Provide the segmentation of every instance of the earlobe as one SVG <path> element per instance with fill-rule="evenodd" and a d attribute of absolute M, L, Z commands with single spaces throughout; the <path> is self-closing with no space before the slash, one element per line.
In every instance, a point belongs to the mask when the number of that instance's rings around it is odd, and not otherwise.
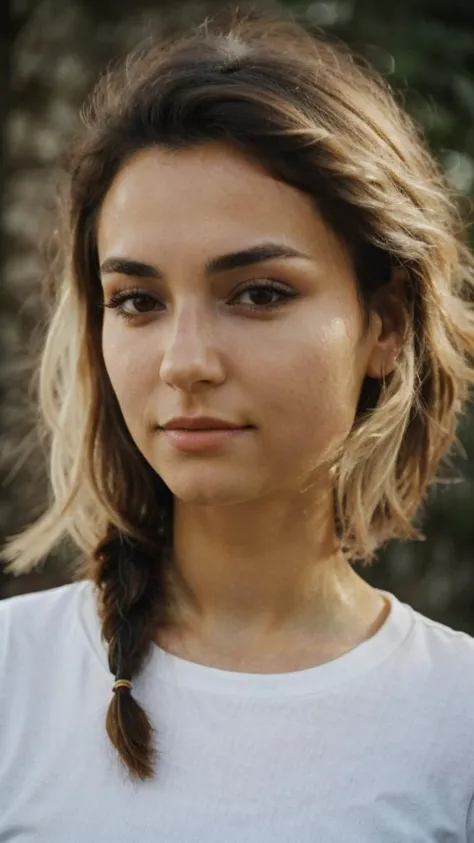
<path fill-rule="evenodd" d="M 380 379 L 389 374 L 394 370 L 400 349 L 400 337 L 395 327 L 389 320 L 387 325 L 381 317 L 379 313 L 374 312 L 373 316 L 375 324 L 373 345 L 368 358 L 366 366 L 366 376 L 377 379 Z"/>
<path fill-rule="evenodd" d="M 404 313 L 402 287 L 407 281 L 407 275 L 405 269 L 399 268 L 395 270 L 390 288 L 382 291 L 380 297 L 374 301 L 374 308 L 371 314 L 375 324 L 373 331 L 373 345 L 368 358 L 366 368 L 366 375 L 371 378 L 380 379 L 394 371 L 404 339 L 404 335 L 406 314 Z"/>
<path fill-rule="evenodd" d="M 386 345 L 383 349 L 379 346 L 373 350 L 366 367 L 366 376 L 376 379 L 380 379 L 391 373 L 395 369 L 400 350 L 396 344 L 392 347 L 387 348 Z"/>

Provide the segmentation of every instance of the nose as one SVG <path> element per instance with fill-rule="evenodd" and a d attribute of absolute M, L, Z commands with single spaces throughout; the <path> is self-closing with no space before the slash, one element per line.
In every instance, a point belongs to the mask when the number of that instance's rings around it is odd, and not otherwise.
<path fill-rule="evenodd" d="M 216 329 L 212 317 L 206 314 L 193 301 L 188 301 L 170 322 L 168 334 L 165 329 L 163 354 L 160 369 L 161 380 L 170 386 L 185 391 L 190 391 L 199 383 L 219 384 L 225 380 L 225 372 L 222 351 L 219 346 Z"/>

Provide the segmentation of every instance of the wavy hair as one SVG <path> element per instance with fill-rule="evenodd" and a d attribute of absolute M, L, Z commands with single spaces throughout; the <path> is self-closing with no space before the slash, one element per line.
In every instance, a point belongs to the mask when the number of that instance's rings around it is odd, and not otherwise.
<path fill-rule="evenodd" d="M 290 17 L 232 13 L 226 20 L 207 19 L 201 26 L 172 37 L 152 38 L 105 71 L 81 113 L 83 125 L 67 154 L 67 205 L 62 209 L 64 268 L 49 281 L 50 315 L 37 370 L 38 403 L 50 448 L 51 501 L 46 511 L 21 533 L 10 537 L 2 555 L 15 576 L 31 570 L 63 538 L 70 536 L 79 549 L 75 576 L 92 580 L 97 591 L 102 633 L 108 647 L 110 671 L 116 679 L 130 679 L 142 669 L 158 624 L 167 625 L 172 563 L 173 495 L 137 449 L 126 426 L 106 372 L 101 347 L 102 291 L 99 279 L 96 242 L 96 217 L 113 178 L 132 154 L 151 145 L 174 150 L 217 139 L 238 145 L 279 178 L 313 198 L 325 219 L 350 248 L 364 314 L 368 315 L 373 295 L 390 281 L 395 266 L 403 269 L 407 280 L 400 298 L 406 317 L 405 337 L 394 370 L 380 379 L 365 378 L 351 431 L 334 456 L 332 472 L 334 507 L 341 545 L 348 559 L 370 564 L 377 549 L 391 537 L 424 539 L 414 522 L 428 486 L 435 480 L 442 460 L 458 442 L 455 432 L 474 380 L 474 259 L 467 244 L 466 227 L 452 191 L 419 131 L 383 78 L 346 46 Z M 150 719 L 126 686 L 113 693 L 106 717 L 107 734 L 133 779 L 151 779 L 158 756 Z"/>

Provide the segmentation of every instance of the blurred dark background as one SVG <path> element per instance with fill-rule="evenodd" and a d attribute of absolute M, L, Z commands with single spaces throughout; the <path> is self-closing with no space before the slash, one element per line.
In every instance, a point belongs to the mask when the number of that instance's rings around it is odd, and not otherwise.
<path fill-rule="evenodd" d="M 1 283 L 0 288 L 0 421 L 1 445 L 0 508 L 0 543 L 42 512 L 48 494 L 44 449 L 30 432 L 32 410 L 28 390 L 28 361 L 35 356 L 42 314 L 41 283 L 48 261 L 47 238 L 51 225 L 58 175 L 58 157 L 78 123 L 78 109 L 104 64 L 133 45 L 153 27 L 168 34 L 185 25 L 192 25 L 223 9 L 223 3 L 206 0 L 0 0 L 0 122 L 3 142 L 0 160 L 0 193 L 2 205 L 0 236 Z M 474 2 L 467 0 L 398 0 L 397 4 L 373 0 L 315 0 L 311 2 L 284 4 L 303 18 L 343 39 L 373 62 L 398 92 L 405 106 L 425 132 L 452 185 L 459 190 L 470 221 L 474 191 Z M 374 568 L 356 568 L 372 584 L 391 591 L 427 616 L 474 635 L 474 430 L 472 410 L 463 421 L 459 434 L 467 458 L 453 457 L 451 474 L 458 481 L 434 485 L 419 518 L 426 537 L 425 542 L 392 542 L 382 549 Z M 53 587 L 69 581 L 65 561 L 68 551 L 65 546 L 50 555 L 34 573 L 18 578 L 0 572 L 0 597 Z M 255 2 L 250 6 L 235 3 L 243 10 L 259 9 L 278 10 L 272 2 Z"/>

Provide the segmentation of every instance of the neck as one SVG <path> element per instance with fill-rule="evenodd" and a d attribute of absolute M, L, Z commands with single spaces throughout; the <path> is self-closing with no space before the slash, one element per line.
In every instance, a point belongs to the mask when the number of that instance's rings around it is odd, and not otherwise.
<path fill-rule="evenodd" d="M 358 576 L 339 550 L 333 522 L 331 502 L 328 495 L 325 506 L 308 511 L 302 504 L 301 497 L 292 502 L 277 500 L 269 502 L 216 507 L 187 505 L 176 499 L 174 513 L 174 549 L 171 586 L 174 624 L 188 635 L 202 640 L 235 643 L 236 637 L 244 643 L 256 638 L 268 640 L 281 636 L 308 636 L 313 640 L 341 637 L 345 639 L 356 621 L 361 624 L 361 599 L 367 612 L 369 598 L 373 609 L 374 590 Z M 384 602 L 378 598 L 379 609 Z"/>

